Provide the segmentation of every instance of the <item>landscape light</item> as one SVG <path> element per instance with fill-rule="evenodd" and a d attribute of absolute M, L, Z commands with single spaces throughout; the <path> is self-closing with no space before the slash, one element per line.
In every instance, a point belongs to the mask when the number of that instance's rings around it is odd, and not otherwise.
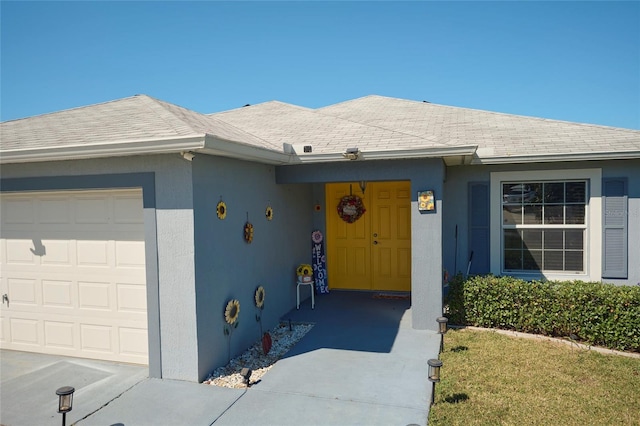
<path fill-rule="evenodd" d="M 429 370 L 428 375 L 428 379 L 432 384 L 431 405 L 433 405 L 435 400 L 435 384 L 440 381 L 440 370 L 443 364 L 439 359 L 429 359 L 428 362 Z"/>
<path fill-rule="evenodd" d="M 56 394 L 59 396 L 58 413 L 63 413 L 62 422 L 62 426 L 65 426 L 66 422 L 66 413 L 72 410 L 73 398 L 74 388 L 70 386 L 65 386 L 56 390 Z"/>

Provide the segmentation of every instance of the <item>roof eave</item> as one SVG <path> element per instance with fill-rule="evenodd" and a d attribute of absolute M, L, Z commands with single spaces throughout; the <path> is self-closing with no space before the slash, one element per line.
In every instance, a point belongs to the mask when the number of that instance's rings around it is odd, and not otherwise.
<path fill-rule="evenodd" d="M 356 161 L 373 160 L 389 160 L 408 159 L 431 158 L 442 158 L 448 165 L 465 164 L 469 164 L 477 148 L 476 144 L 467 146 L 447 147 L 437 147 L 395 150 L 369 150 L 363 149 L 360 153 Z M 333 153 L 301 154 L 293 156 L 292 164 L 309 163 L 319 163 L 355 161 L 345 157 L 344 153 L 340 152 L 331 152 Z"/>
<path fill-rule="evenodd" d="M 176 138 L 124 141 L 113 143 L 49 147 L 26 149 L 4 150 L 0 151 L 0 164 L 54 161 L 74 160 L 95 158 L 116 157 L 135 155 L 164 154 L 185 151 L 193 151 L 201 149 L 205 144 L 205 135 Z"/>
<path fill-rule="evenodd" d="M 288 154 L 271 149 L 239 143 L 211 135 L 206 135 L 204 147 L 198 151 L 205 154 L 214 155 L 267 164 L 278 165 L 289 164 L 292 160 L 292 156 Z"/>
<path fill-rule="evenodd" d="M 640 158 L 640 151 L 618 151 L 616 152 L 602 152 L 580 153 L 548 154 L 550 155 L 526 155 L 498 156 L 488 157 L 490 156 L 476 157 L 471 161 L 471 165 L 505 164 L 540 163 L 560 162 L 581 161 L 613 160 L 632 159 L 636 159 Z"/>

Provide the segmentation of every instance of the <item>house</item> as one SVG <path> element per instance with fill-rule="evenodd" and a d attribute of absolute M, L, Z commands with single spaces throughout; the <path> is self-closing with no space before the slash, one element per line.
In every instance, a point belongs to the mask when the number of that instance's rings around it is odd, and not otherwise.
<path fill-rule="evenodd" d="M 311 259 L 311 231 L 320 229 L 325 234 L 329 288 L 411 292 L 413 328 L 436 330 L 435 318 L 441 314 L 443 271 L 518 275 L 526 278 L 600 280 L 627 286 L 640 281 L 640 228 L 640 131 L 495 113 L 372 95 L 314 110 L 275 101 L 213 114 L 201 114 L 141 94 L 110 102 L 1 123 L 1 238 L 2 348 L 148 364 L 150 376 L 193 381 L 202 380 L 231 354 L 239 353 L 260 336 L 255 320 L 254 291 L 261 284 L 266 291 L 263 325 L 270 327 L 295 304 L 294 267 Z M 224 308 L 230 298 L 240 301 L 239 325 L 230 341 L 225 334 Z M 362 202 L 365 213 L 348 224 L 336 211 L 345 195 Z M 249 244 L 243 237 L 246 222 L 253 224 L 254 238 Z M 226 214 L 217 213 L 223 202 Z"/>

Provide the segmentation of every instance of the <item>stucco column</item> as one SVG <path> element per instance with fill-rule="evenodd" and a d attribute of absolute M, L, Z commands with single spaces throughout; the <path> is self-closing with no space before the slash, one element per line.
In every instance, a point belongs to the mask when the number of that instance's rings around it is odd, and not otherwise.
<path fill-rule="evenodd" d="M 194 228 L 192 176 L 191 163 L 178 159 L 172 174 L 157 176 L 156 187 L 157 209 L 156 207 L 159 288 L 160 338 L 162 378 L 192 381 L 198 381 L 196 294 L 194 252 Z"/>
<path fill-rule="evenodd" d="M 416 329 L 424 329 L 437 331 L 436 318 L 442 315 L 442 179 L 433 179 L 423 180 L 412 180 L 412 201 L 411 205 L 412 215 L 412 289 L 411 297 L 412 311 L 412 326 Z M 417 192 L 423 190 L 433 190 L 436 198 L 436 207 L 434 212 L 419 212 L 417 202 Z"/>

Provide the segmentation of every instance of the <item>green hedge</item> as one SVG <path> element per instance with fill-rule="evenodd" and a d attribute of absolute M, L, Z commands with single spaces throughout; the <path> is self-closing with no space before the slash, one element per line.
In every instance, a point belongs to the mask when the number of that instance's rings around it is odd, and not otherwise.
<path fill-rule="evenodd" d="M 572 334 L 577 335 L 579 340 L 588 344 L 607 347 L 613 349 L 640 352 L 640 286 L 618 286 L 596 282 L 568 281 L 527 281 L 511 277 L 475 276 L 466 280 L 459 274 L 450 283 L 450 289 L 445 301 L 448 316 L 451 324 L 496 328 L 560 337 L 566 337 Z"/>

